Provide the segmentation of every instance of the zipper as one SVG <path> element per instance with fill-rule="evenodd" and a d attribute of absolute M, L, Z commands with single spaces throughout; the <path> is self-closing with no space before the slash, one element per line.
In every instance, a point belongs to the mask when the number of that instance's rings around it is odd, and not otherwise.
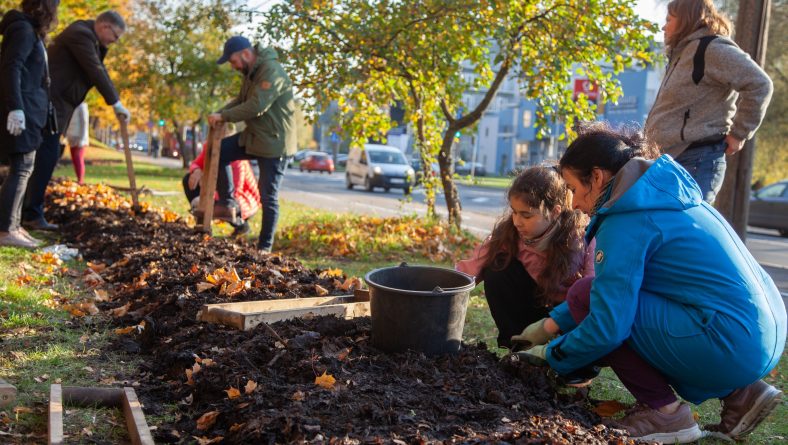
<path fill-rule="evenodd" d="M 690 117 L 690 110 L 688 109 L 684 112 L 683 124 L 681 128 L 680 135 L 682 141 L 685 141 L 684 131 L 686 127 L 687 122 Z"/>

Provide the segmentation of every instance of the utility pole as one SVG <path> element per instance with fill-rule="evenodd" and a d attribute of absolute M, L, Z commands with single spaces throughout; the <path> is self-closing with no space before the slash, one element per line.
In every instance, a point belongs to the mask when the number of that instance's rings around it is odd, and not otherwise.
<path fill-rule="evenodd" d="M 715 206 L 728 221 L 743 241 L 746 239 L 746 233 L 749 210 L 750 188 L 755 147 L 754 138 L 745 143 L 743 149 L 738 153 L 727 158 L 727 165 L 724 183 L 716 199 Z M 739 0 L 739 6 L 735 30 L 735 40 L 742 50 L 749 54 L 758 65 L 764 67 L 767 44 L 767 36 L 772 0 Z"/>

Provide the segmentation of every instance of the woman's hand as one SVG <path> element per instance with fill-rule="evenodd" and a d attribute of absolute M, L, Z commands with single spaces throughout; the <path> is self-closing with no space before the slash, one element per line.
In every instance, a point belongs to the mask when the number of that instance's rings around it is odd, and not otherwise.
<path fill-rule="evenodd" d="M 742 149 L 744 144 L 744 140 L 739 139 L 731 134 L 727 134 L 725 139 L 727 146 L 725 153 L 728 155 L 732 155 L 738 152 Z"/>

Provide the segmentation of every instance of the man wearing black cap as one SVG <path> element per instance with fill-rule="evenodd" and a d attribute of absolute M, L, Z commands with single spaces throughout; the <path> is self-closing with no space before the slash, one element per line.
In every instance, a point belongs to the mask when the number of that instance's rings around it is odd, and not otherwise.
<path fill-rule="evenodd" d="M 213 126 L 225 122 L 245 122 L 246 126 L 242 132 L 222 139 L 217 184 L 218 199 L 216 214 L 223 213 L 218 206 L 226 206 L 226 211 L 239 208 L 234 199 L 234 185 L 230 163 L 239 159 L 257 159 L 260 171 L 258 184 L 263 211 L 262 226 L 257 247 L 264 252 L 270 252 L 273 244 L 274 234 L 278 218 L 278 190 L 283 177 L 288 157 L 295 153 L 296 147 L 295 118 L 295 104 L 291 81 L 278 61 L 276 51 L 272 48 L 253 47 L 246 37 L 234 36 L 225 42 L 223 55 L 218 59 L 217 64 L 228 63 L 243 75 L 243 82 L 239 95 L 219 111 L 208 116 L 208 123 Z"/>

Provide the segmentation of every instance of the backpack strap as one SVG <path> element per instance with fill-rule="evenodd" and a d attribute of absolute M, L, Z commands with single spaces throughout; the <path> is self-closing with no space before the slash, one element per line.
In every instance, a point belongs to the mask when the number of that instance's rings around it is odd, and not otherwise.
<path fill-rule="evenodd" d="M 710 43 L 720 36 L 715 35 L 708 36 L 705 36 L 700 38 L 693 60 L 693 67 L 692 78 L 695 84 L 698 85 L 704 76 L 705 68 L 705 53 Z"/>

